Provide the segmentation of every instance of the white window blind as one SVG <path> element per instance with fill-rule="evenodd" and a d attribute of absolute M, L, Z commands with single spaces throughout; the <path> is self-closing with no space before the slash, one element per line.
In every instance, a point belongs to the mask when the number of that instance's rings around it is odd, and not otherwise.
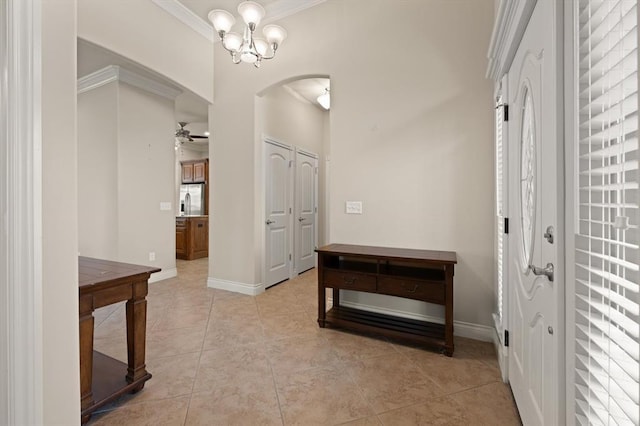
<path fill-rule="evenodd" d="M 497 314 L 500 324 L 504 324 L 503 318 L 504 272 L 504 216 L 504 186 L 503 129 L 505 105 L 502 103 L 502 99 L 498 97 L 498 104 L 495 110 L 495 156 L 496 202 L 496 218 L 497 222 L 496 231 L 497 286 Z"/>
<path fill-rule="evenodd" d="M 637 0 L 576 0 L 577 32 L 576 37 L 578 85 L 578 137 L 575 145 L 577 173 L 576 186 L 575 285 L 575 369 L 574 373 L 576 424 L 639 425 L 639 272 L 640 254 L 639 226 L 638 68 Z"/>

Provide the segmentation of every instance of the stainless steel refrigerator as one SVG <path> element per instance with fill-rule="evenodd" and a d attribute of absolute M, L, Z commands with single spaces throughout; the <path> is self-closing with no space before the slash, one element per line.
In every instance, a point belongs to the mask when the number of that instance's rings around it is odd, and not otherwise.
<path fill-rule="evenodd" d="M 180 215 L 190 216 L 197 215 L 204 215 L 205 202 L 205 197 L 204 184 L 182 184 L 180 187 Z"/>

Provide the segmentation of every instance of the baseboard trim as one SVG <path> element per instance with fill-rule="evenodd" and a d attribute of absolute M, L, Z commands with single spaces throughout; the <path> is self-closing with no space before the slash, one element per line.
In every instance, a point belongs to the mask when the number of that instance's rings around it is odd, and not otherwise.
<path fill-rule="evenodd" d="M 444 324 L 444 319 L 442 318 L 405 311 L 345 301 L 340 301 L 341 306 L 344 306 L 367 311 L 423 321 L 427 321 L 435 323 Z M 454 335 L 477 340 L 489 342 L 493 342 L 495 331 L 492 327 L 461 321 L 454 320 Z"/>
<path fill-rule="evenodd" d="M 212 288 L 223 290 L 230 291 L 247 295 L 255 296 L 264 292 L 265 291 L 264 287 L 262 283 L 252 284 L 230 281 L 219 279 L 209 277 L 207 281 L 207 287 Z"/>
<path fill-rule="evenodd" d="M 177 271 L 176 267 L 172 267 L 174 268 L 166 268 L 159 272 L 151 274 L 151 276 L 148 283 L 152 283 L 156 282 L 175 277 L 177 276 Z"/>

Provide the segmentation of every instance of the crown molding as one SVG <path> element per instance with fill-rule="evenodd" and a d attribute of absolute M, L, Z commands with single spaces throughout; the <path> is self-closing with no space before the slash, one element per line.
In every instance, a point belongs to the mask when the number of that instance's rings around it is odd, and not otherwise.
<path fill-rule="evenodd" d="M 497 82 L 508 70 L 512 62 L 519 44 L 522 38 L 537 1 L 538 0 L 525 0 L 521 1 L 505 0 L 501 0 L 498 10 L 491 38 L 489 49 L 487 56 L 489 61 L 488 67 L 486 73 L 486 77 L 492 79 Z"/>
<path fill-rule="evenodd" d="M 92 90 L 115 81 L 119 81 L 125 83 L 154 94 L 173 100 L 182 92 L 178 89 L 154 80 L 118 66 L 111 65 L 106 67 L 78 79 L 78 94 Z"/>
<path fill-rule="evenodd" d="M 118 66 L 108 66 L 78 79 L 78 88 L 77 92 L 78 94 L 86 92 L 118 80 Z"/>
<path fill-rule="evenodd" d="M 216 41 L 215 32 L 213 27 L 177 0 L 152 0 L 155 4 L 177 19 L 182 22 L 207 39 L 212 42 Z"/>

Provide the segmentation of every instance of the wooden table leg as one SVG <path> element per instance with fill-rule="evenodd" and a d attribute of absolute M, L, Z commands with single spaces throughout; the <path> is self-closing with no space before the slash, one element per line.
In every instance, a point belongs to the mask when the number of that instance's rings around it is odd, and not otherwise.
<path fill-rule="evenodd" d="M 147 305 L 146 296 L 148 292 L 148 286 L 147 281 L 138 282 L 133 285 L 133 297 L 127 301 L 126 306 L 127 340 L 128 366 L 126 378 L 129 383 L 131 383 L 142 378 L 147 375 L 145 360 L 146 324 L 146 311 Z M 139 387 L 133 390 L 134 393 L 140 390 L 145 386 L 143 381 Z"/>
<path fill-rule="evenodd" d="M 85 410 L 93 404 L 92 382 L 93 366 L 93 340 L 94 334 L 93 297 L 89 295 L 80 297 L 79 302 L 79 325 L 80 347 L 80 368 L 81 402 L 81 410 Z M 89 419 L 87 415 L 87 419 L 82 419 L 83 423 Z"/>
<path fill-rule="evenodd" d="M 323 328 L 325 327 L 326 309 L 326 292 L 324 284 L 323 273 L 323 265 L 324 259 L 321 253 L 318 257 L 318 321 L 319 327 Z"/>
<path fill-rule="evenodd" d="M 454 268 L 452 264 L 445 267 L 446 292 L 445 297 L 445 345 L 444 352 L 446 356 L 453 356 L 454 346 L 453 314 L 453 286 Z"/>

